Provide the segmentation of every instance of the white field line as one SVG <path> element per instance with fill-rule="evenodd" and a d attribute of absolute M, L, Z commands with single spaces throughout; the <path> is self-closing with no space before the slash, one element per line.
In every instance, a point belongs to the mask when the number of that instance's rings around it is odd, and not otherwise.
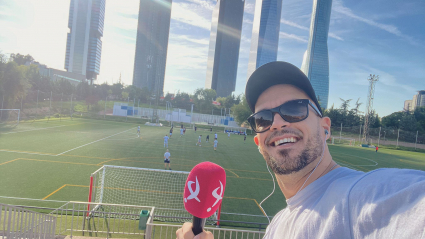
<path fill-rule="evenodd" d="M 15 153 L 27 154 L 36 155 L 51 156 L 55 156 L 56 155 L 49 154 L 33 153 L 29 152 L 13 151 L 4 150 L 0 150 L 0 152 L 4 152 Z"/>
<path fill-rule="evenodd" d="M 370 165 L 353 165 L 356 166 L 377 166 L 378 164 L 379 163 L 371 159 L 359 156 L 347 154 L 338 152 L 338 153 L 335 154 L 341 154 L 353 157 L 355 157 L 367 160 L 372 162 L 376 164 Z"/>
<path fill-rule="evenodd" d="M 40 128 L 28 130 L 20 131 L 12 132 L 4 133 L 0 133 L 1 134 L 10 134 L 17 133 L 26 132 L 40 130 L 55 128 L 60 127 L 69 126 L 67 125 L 63 125 L 59 126 L 49 127 L 44 128 Z"/>
<path fill-rule="evenodd" d="M 77 147 L 63 152 L 59 154 L 58 154 L 54 156 L 59 156 L 68 152 L 72 151 L 76 149 L 78 149 L 91 144 L 101 141 L 119 134 L 126 132 L 130 130 L 134 130 L 135 127 L 132 128 L 124 131 L 123 131 L 107 137 L 91 142 Z"/>

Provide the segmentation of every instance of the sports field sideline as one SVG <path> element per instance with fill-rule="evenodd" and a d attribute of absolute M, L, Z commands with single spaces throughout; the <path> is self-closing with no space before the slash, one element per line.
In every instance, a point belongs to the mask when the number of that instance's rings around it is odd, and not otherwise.
<path fill-rule="evenodd" d="M 152 127 L 141 125 L 141 135 L 137 137 L 137 128 L 139 124 L 74 118 L 65 120 L 38 121 L 31 123 L 22 123 L 12 128 L 0 128 L 0 202 L 19 205 L 29 205 L 55 208 L 63 204 L 52 201 L 88 201 L 89 175 L 104 165 L 114 165 L 160 169 L 164 169 L 163 156 L 165 149 L 163 145 L 163 137 L 169 133 L 169 127 Z M 198 162 L 211 161 L 225 168 L 227 175 L 227 182 L 222 211 L 228 213 L 263 215 L 258 205 L 273 189 L 273 183 L 264 161 L 252 139 L 253 135 L 248 135 L 245 144 L 242 136 L 232 135 L 228 138 L 222 131 L 218 133 L 218 151 L 213 151 L 214 132 L 187 130 L 185 135 L 181 138 L 179 127 L 175 127 L 173 135 L 169 141 L 169 148 L 171 155 L 171 169 L 181 171 L 190 171 Z M 334 160 L 341 165 L 364 171 L 385 167 L 407 168 L 425 170 L 425 154 L 398 150 L 381 149 L 376 154 L 374 149 L 329 145 Z M 277 187 L 275 194 L 262 205 L 268 215 L 272 216 L 286 206 L 285 199 Z M 200 134 L 202 134 L 202 148 L 195 145 Z M 18 200 L 13 198 L 31 198 L 45 201 Z M 226 218 L 225 216 L 221 219 L 240 220 L 244 222 L 243 218 Z M 209 134 L 211 143 L 205 143 L 205 137 Z"/>

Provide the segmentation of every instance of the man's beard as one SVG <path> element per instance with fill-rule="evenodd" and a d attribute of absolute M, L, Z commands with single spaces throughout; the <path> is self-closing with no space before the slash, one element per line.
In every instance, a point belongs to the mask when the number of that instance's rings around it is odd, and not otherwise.
<path fill-rule="evenodd" d="M 278 152 L 278 159 L 268 154 L 266 150 L 263 148 L 260 150 L 268 165 L 273 171 L 275 173 L 281 175 L 286 175 L 294 173 L 299 171 L 304 168 L 316 159 L 321 155 L 323 150 L 321 146 L 324 143 L 320 136 L 319 129 L 315 136 L 307 140 L 305 148 L 297 155 L 290 157 L 289 154 L 294 149 L 283 149 Z M 283 130 L 277 134 L 283 134 L 289 131 Z M 295 133 L 292 130 L 291 133 Z"/>

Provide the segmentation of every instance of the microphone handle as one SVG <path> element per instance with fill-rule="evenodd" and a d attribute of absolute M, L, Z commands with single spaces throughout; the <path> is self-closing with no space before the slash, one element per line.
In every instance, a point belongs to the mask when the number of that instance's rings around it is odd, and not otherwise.
<path fill-rule="evenodd" d="M 205 220 L 207 219 L 203 218 L 199 218 L 195 216 L 193 216 L 192 225 L 193 223 L 192 228 L 192 230 L 195 236 L 201 233 L 202 231 L 203 233 L 203 228 L 205 224 Z"/>

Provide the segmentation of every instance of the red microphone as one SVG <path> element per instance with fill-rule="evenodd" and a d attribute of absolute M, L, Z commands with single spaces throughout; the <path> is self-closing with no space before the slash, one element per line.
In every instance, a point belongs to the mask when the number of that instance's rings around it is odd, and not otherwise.
<path fill-rule="evenodd" d="M 226 183 L 226 177 L 225 170 L 218 165 L 210 162 L 202 162 L 194 167 L 191 171 L 186 181 L 183 200 L 185 208 L 193 217 L 193 223 L 192 230 L 195 236 L 196 235 L 202 232 L 205 223 L 205 219 L 213 215 L 220 205 L 223 197 Z"/>

